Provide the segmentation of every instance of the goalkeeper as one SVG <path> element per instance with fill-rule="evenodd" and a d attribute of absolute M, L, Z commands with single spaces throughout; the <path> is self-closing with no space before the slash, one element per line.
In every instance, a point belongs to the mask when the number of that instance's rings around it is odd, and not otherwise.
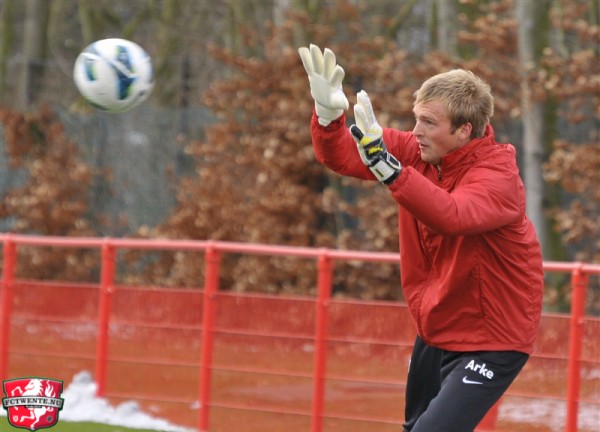
<path fill-rule="evenodd" d="M 354 124 L 347 129 L 345 111 L 350 106 L 342 88 L 344 73 L 331 50 L 312 46 L 298 49 L 315 103 L 311 126 L 313 145 L 317 160 L 341 175 L 380 181 L 398 205 L 402 290 L 417 330 L 407 381 L 404 432 L 472 432 L 524 366 L 532 350 L 541 315 L 543 284 L 542 256 L 534 227 L 526 216 L 524 188 L 518 172 L 514 146 L 496 142 L 490 120 L 493 113 L 493 97 L 489 86 L 470 71 L 459 69 L 439 74 L 425 81 L 414 94 L 413 110 L 416 123 L 412 131 L 384 129 L 377 122 L 367 92 L 359 91 L 354 109 Z"/>

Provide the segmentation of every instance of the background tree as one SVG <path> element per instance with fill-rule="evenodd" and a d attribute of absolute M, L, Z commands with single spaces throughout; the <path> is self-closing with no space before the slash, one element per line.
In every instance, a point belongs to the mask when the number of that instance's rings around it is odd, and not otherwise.
<path fill-rule="evenodd" d="M 18 90 L 16 103 L 17 107 L 23 110 L 27 109 L 39 94 L 46 56 L 48 20 L 49 16 L 49 2 L 42 0 L 25 0 L 25 18 L 23 52 L 23 57 L 20 69 Z"/>
<path fill-rule="evenodd" d="M 99 215 L 90 215 L 87 198 L 93 174 L 87 165 L 79 158 L 77 146 L 69 140 L 60 121 L 47 107 L 36 114 L 24 115 L 18 112 L 4 109 L 0 109 L 0 122 L 5 130 L 5 144 L 11 167 L 27 171 L 26 181 L 6 194 L 0 204 L 0 218 L 13 218 L 12 232 L 56 236 L 92 236 L 98 234 L 93 227 L 99 223 Z M 99 268 L 98 254 L 76 250 L 64 250 L 63 255 L 57 254 L 46 248 L 24 248 L 19 257 L 18 274 L 31 278 L 73 280 L 88 280 Z"/>
<path fill-rule="evenodd" d="M 600 134 L 600 31 L 598 25 L 600 13 L 597 3 L 591 2 L 576 3 L 560 1 L 549 15 L 554 28 L 558 29 L 554 47 L 545 49 L 541 61 L 542 69 L 538 71 L 535 82 L 538 92 L 557 105 L 556 132 L 553 136 L 553 150 L 544 168 L 545 179 L 550 186 L 559 187 L 548 210 L 554 219 L 553 229 L 560 234 L 563 243 L 568 249 L 573 259 L 596 262 L 600 261 L 600 198 L 598 194 Z M 568 303 L 570 290 L 565 282 L 564 286 L 553 287 L 548 293 L 548 302 L 560 306 Z M 600 310 L 600 295 L 598 278 L 592 278 L 592 304 L 596 311 Z"/>
<path fill-rule="evenodd" d="M 431 22 L 432 34 L 435 39 L 435 45 L 436 49 L 450 57 L 454 57 L 458 52 L 457 27 L 457 22 L 456 18 L 457 12 L 457 1 L 453 0 L 436 0 L 434 5 L 431 9 L 432 13 Z"/>
<path fill-rule="evenodd" d="M 539 60 L 546 36 L 547 28 L 541 20 L 540 10 L 547 9 L 549 5 L 549 1 L 538 1 L 516 0 L 516 15 L 518 22 L 518 52 L 521 75 L 521 110 L 523 129 L 523 154 L 524 180 L 527 203 L 527 214 L 534 224 L 545 256 L 548 255 L 546 236 L 546 217 L 544 213 L 544 203 L 545 191 L 542 173 L 542 165 L 546 157 L 543 140 L 545 127 L 544 120 L 544 107 L 542 101 L 534 99 L 530 83 L 530 76 L 532 72 L 539 69 Z"/>
<path fill-rule="evenodd" d="M 0 100 L 4 100 L 6 90 L 5 85 L 7 69 L 7 61 L 9 57 L 9 52 L 11 45 L 13 30 L 12 32 L 13 12 L 13 0 L 6 0 L 0 8 Z"/>

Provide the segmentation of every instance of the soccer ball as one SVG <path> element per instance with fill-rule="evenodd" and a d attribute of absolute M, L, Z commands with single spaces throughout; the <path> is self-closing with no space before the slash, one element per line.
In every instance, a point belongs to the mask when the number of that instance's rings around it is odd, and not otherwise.
<path fill-rule="evenodd" d="M 140 46 L 128 40 L 115 38 L 110 38 L 97 41 L 91 44 L 81 52 L 75 62 L 73 74 L 74 81 L 80 93 L 90 104 L 99 109 L 110 112 L 122 112 L 130 110 L 148 98 L 152 90 L 154 82 L 151 58 Z"/>

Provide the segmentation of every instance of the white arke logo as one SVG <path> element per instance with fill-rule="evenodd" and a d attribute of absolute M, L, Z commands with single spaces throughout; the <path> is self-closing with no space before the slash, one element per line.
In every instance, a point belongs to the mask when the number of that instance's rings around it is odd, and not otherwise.
<path fill-rule="evenodd" d="M 464 369 L 469 369 L 475 372 L 477 372 L 484 377 L 490 380 L 494 377 L 494 372 L 486 367 L 486 363 L 478 364 L 475 363 L 475 360 L 471 360 Z M 465 375 L 462 380 L 464 384 L 483 384 L 483 382 L 477 381 L 473 381 L 468 379 Z"/>

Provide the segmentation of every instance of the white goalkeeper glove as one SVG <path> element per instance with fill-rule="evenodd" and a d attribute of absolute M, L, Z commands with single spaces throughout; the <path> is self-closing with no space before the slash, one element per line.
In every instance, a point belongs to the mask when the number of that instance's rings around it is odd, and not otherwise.
<path fill-rule="evenodd" d="M 323 54 L 318 46 L 311 44 L 310 49 L 305 47 L 300 47 L 298 51 L 305 69 L 308 75 L 312 96 L 315 101 L 315 109 L 318 120 L 322 126 L 326 126 L 341 116 L 344 110 L 348 109 L 349 103 L 342 89 L 342 83 L 345 73 L 342 67 L 336 64 L 336 59 L 335 55 L 329 48 L 325 48 Z"/>
<path fill-rule="evenodd" d="M 383 140 L 383 131 L 375 117 L 370 99 L 365 91 L 361 90 L 357 95 L 357 103 L 354 107 L 354 111 L 356 124 L 350 125 L 350 131 L 356 142 L 359 154 L 364 164 L 369 167 L 372 172 L 379 181 L 386 185 L 391 184 L 398 176 L 402 169 L 400 162 L 392 155 L 388 152 L 385 144 Z"/>

